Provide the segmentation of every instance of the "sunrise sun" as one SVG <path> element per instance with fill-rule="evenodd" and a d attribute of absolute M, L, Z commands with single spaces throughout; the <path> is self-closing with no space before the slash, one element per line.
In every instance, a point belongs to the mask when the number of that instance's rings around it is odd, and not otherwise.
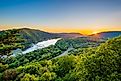
<path fill-rule="evenodd" d="M 96 31 L 91 34 L 97 34 L 99 32 Z"/>

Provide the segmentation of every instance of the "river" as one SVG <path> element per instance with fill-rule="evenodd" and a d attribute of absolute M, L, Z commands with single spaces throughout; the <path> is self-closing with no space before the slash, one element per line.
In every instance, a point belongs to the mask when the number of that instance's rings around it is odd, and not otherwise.
<path fill-rule="evenodd" d="M 56 38 L 58 39 L 53 39 L 45 41 L 39 42 L 26 50 L 21 53 L 24 54 L 25 54 L 33 51 L 47 47 L 51 45 L 55 45 L 56 42 L 62 38 Z"/>
<path fill-rule="evenodd" d="M 12 55 L 10 56 L 16 56 L 16 54 L 24 54 L 32 52 L 36 50 L 41 49 L 47 47 L 51 45 L 55 45 L 56 42 L 62 38 L 58 38 L 56 39 L 51 39 L 46 41 L 38 42 L 37 44 L 33 44 L 33 46 L 29 48 L 24 51 L 21 51 L 21 49 L 18 49 L 14 50 Z"/>

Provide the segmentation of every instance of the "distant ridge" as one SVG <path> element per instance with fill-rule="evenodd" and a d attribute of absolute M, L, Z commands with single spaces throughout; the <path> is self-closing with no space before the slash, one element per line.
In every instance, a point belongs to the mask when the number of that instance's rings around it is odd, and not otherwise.
<path fill-rule="evenodd" d="M 77 33 L 57 33 L 58 36 L 64 38 L 75 38 L 85 36 L 83 34 Z"/>
<path fill-rule="evenodd" d="M 39 30 L 35 29 L 23 28 L 19 29 L 17 29 L 24 38 L 25 40 L 26 38 L 29 43 L 35 43 L 45 40 L 56 38 L 71 38 L 82 37 L 83 35 L 79 33 L 51 33 Z"/>
<path fill-rule="evenodd" d="M 121 35 L 121 31 L 105 31 L 107 32 L 102 32 L 95 34 L 90 35 L 90 36 L 102 38 L 112 38 L 118 36 L 120 36 Z"/>
<path fill-rule="evenodd" d="M 50 33 L 39 30 L 35 29 L 23 28 L 19 29 L 18 29 L 20 34 L 22 35 L 25 40 L 26 38 L 28 42 L 32 43 L 36 43 L 41 41 L 50 39 L 58 37 L 54 34 Z"/>
<path fill-rule="evenodd" d="M 20 35 L 25 39 L 27 40 L 27 42 L 31 43 L 35 43 L 45 40 L 56 38 L 72 38 L 81 37 L 85 35 L 78 33 L 52 33 L 39 30 L 35 29 L 25 28 L 21 28 L 19 29 L 15 29 L 18 30 Z M 7 31 L 5 30 L 1 31 L 0 32 L 2 35 L 2 31 L 3 32 Z M 14 29 L 9 29 L 12 30 Z"/>

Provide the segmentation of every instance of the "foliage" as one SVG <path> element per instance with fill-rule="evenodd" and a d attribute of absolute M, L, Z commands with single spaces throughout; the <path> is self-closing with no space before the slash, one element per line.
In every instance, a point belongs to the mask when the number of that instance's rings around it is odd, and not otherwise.
<path fill-rule="evenodd" d="M 6 55 L 10 55 L 11 51 L 16 49 L 19 48 L 24 48 L 24 45 L 22 45 L 22 42 L 26 41 L 25 40 L 21 38 L 22 37 L 18 34 L 19 32 L 15 29 L 11 30 L 1 31 L 0 34 L 0 56 Z"/>
<path fill-rule="evenodd" d="M 28 45 L 32 43 L 34 43 L 34 44 L 38 42 L 50 39 L 59 37 L 55 34 L 42 31 L 33 29 L 25 28 L 21 28 L 23 29 L 19 29 L 19 31 L 22 37 L 27 40 L 26 44 L 28 44 Z"/>
<path fill-rule="evenodd" d="M 4 64 L 0 63 L 0 72 L 1 72 L 5 71 L 8 67 L 8 64 L 2 65 Z"/>
<path fill-rule="evenodd" d="M 3 72 L 3 80 L 7 81 L 14 80 L 12 79 L 16 78 L 17 73 L 15 69 L 9 69 Z"/>
<path fill-rule="evenodd" d="M 19 55 L 15 57 L 11 57 L 3 60 L 3 63 L 0 64 L 0 72 L 1 70 L 0 77 L 1 81 L 3 80 L 8 81 L 12 80 L 13 81 L 120 81 L 121 79 L 121 36 L 109 40 L 99 46 L 95 47 L 83 48 L 79 47 L 77 48 L 73 47 L 76 49 L 69 52 L 69 55 L 61 57 L 55 59 L 51 59 L 56 56 L 57 56 L 69 47 L 70 47 L 70 44 L 74 45 L 74 43 L 70 43 L 69 42 L 75 39 L 68 39 L 68 42 L 64 39 L 64 43 L 61 39 L 56 45 L 58 46 L 52 46 L 39 50 L 29 53 L 25 55 Z"/>

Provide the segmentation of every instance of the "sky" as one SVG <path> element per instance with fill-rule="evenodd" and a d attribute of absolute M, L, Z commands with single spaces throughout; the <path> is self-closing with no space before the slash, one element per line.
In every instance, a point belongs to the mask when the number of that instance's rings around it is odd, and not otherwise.
<path fill-rule="evenodd" d="M 29 28 L 42 30 L 50 32 L 76 32 L 86 34 L 90 34 L 103 31 L 121 31 L 121 0 L 0 0 L 0 30 L 3 30 L 15 28 L 21 28 L 25 27 Z"/>

